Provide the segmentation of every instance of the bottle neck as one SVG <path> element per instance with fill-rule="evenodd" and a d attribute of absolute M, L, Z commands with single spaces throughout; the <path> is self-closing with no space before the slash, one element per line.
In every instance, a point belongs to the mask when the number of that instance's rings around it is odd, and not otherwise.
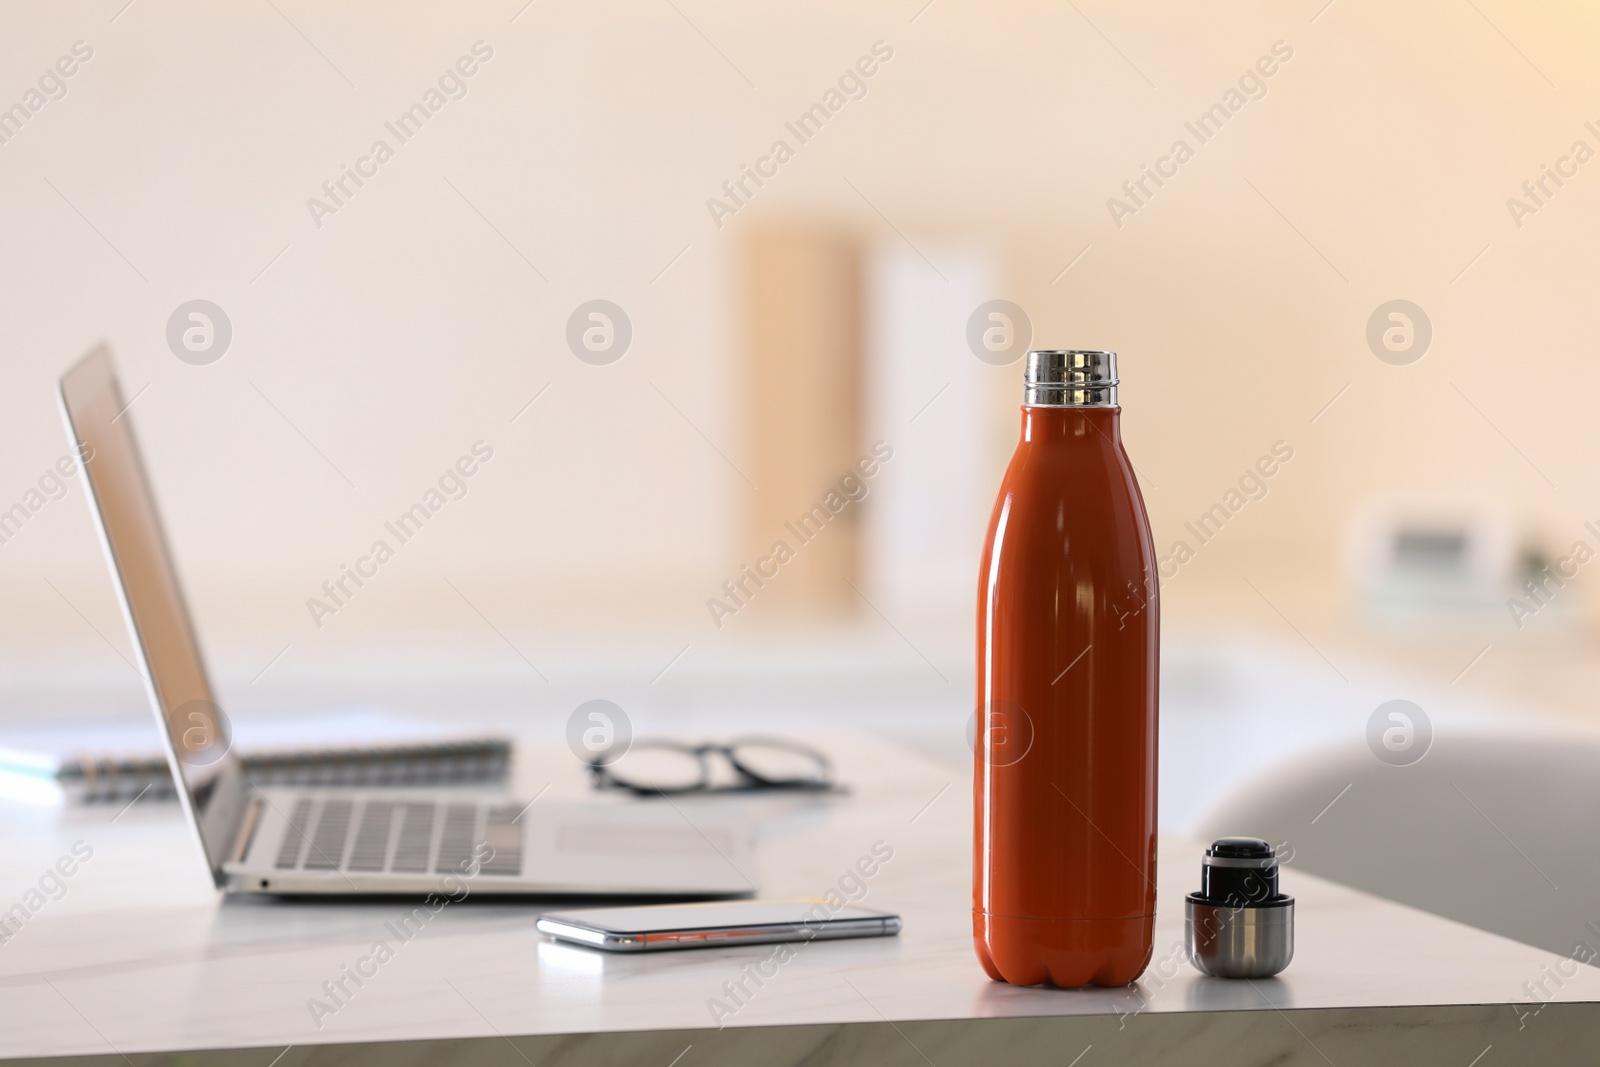
<path fill-rule="evenodd" d="M 1021 409 L 1021 433 L 1023 442 L 1064 442 L 1091 439 L 1098 442 L 1120 445 L 1120 407 L 1067 407 L 1024 404 Z"/>
<path fill-rule="evenodd" d="M 1118 403 L 1117 353 L 1107 351 L 1074 349 L 1039 349 L 1030 351 L 1024 373 L 1024 406 L 1084 407 L 1116 407 Z"/>

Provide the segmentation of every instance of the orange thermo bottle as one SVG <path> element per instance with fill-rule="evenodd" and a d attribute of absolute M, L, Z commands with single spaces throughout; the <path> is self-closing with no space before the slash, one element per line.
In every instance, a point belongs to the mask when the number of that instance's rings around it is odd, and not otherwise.
<path fill-rule="evenodd" d="M 1123 986 L 1139 976 L 1150 961 L 1155 907 L 1158 668 L 1158 574 L 1146 511 L 1120 436 L 1115 352 L 1049 350 L 1028 352 L 1019 443 L 1004 476 L 983 551 L 978 602 L 974 891 L 973 923 L 976 952 L 989 977 L 1017 984 Z"/>

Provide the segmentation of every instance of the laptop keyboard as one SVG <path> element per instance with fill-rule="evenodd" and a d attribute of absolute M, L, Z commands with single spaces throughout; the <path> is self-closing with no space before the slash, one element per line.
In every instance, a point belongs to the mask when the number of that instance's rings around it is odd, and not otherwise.
<path fill-rule="evenodd" d="M 480 865 L 481 875 L 518 876 L 522 867 L 522 831 L 514 822 L 524 806 L 519 802 L 489 805 L 466 803 L 436 803 L 330 797 L 299 797 L 289 817 L 292 827 L 283 839 L 275 860 L 275 869 L 372 873 L 444 874 L 464 872 L 481 843 L 493 849 L 492 857 Z"/>

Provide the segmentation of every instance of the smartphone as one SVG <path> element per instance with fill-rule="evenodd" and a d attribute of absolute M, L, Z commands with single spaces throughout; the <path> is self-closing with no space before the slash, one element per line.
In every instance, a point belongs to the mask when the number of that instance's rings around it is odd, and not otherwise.
<path fill-rule="evenodd" d="M 896 935 L 902 926 L 898 915 L 847 905 L 836 908 L 821 899 L 727 901 L 683 904 L 587 908 L 545 913 L 536 921 L 536 929 L 553 938 L 609 951 L 626 952 Z"/>

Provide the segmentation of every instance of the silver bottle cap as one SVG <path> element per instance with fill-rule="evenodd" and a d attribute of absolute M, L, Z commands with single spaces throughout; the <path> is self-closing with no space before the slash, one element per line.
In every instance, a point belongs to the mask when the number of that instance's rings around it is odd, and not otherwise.
<path fill-rule="evenodd" d="M 1262 905 L 1230 908 L 1196 900 L 1192 895 L 1186 901 L 1186 937 L 1188 954 L 1195 967 L 1207 975 L 1224 978 L 1265 978 L 1279 973 L 1290 963 L 1294 953 L 1294 899 L 1290 897 Z"/>
<path fill-rule="evenodd" d="M 1031 350 L 1027 356 L 1024 383 L 1024 404 L 1030 406 L 1073 407 L 1114 407 L 1118 405 L 1116 353 L 1096 350 Z"/>

